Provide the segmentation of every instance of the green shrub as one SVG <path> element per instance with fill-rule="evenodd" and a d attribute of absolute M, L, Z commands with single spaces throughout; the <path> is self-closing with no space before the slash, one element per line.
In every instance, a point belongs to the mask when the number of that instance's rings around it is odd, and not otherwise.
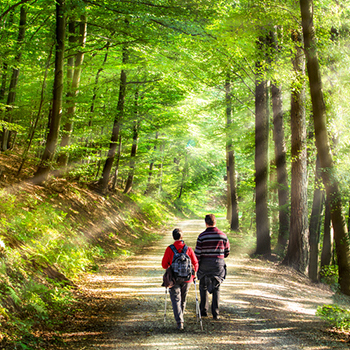
<path fill-rule="evenodd" d="M 338 329 L 343 330 L 350 330 L 350 310 L 340 308 L 339 306 L 335 305 L 322 305 L 324 306 L 318 308 L 316 314 L 326 321 L 332 326 Z"/>

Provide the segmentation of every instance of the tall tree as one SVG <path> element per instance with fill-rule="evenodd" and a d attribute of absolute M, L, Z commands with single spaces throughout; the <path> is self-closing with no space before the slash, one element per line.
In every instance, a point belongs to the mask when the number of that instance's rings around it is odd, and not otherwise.
<path fill-rule="evenodd" d="M 63 134 L 60 146 L 63 150 L 58 159 L 58 165 L 61 167 L 66 168 L 68 161 L 68 152 L 65 148 L 69 145 L 73 126 L 73 121 L 77 104 L 76 99 L 80 82 L 83 61 L 84 59 L 84 54 L 83 50 L 86 42 L 86 36 L 87 20 L 85 15 L 82 15 L 79 23 L 79 33 L 76 37 L 75 31 L 76 21 L 72 21 L 69 23 L 70 33 L 70 38 L 69 36 L 70 43 L 74 45 L 78 38 L 78 52 L 70 57 L 68 63 L 68 67 L 67 80 L 69 84 L 67 96 L 67 103 L 68 105 L 66 119 L 63 129 Z"/>
<path fill-rule="evenodd" d="M 310 252 L 309 276 L 312 281 L 316 282 L 318 281 L 319 249 L 319 242 L 321 222 L 321 214 L 323 209 L 324 199 L 324 192 L 321 185 L 322 180 L 321 178 L 319 164 L 319 160 L 318 156 L 316 162 L 314 191 L 312 208 L 309 227 L 310 237 L 309 236 Z"/>
<path fill-rule="evenodd" d="M 228 202 L 228 208 L 229 214 L 228 216 L 230 224 L 230 229 L 234 231 L 239 230 L 238 202 L 237 196 L 236 185 L 236 179 L 235 158 L 232 137 L 232 94 L 230 77 L 228 76 L 226 80 L 225 86 L 226 106 L 226 142 L 227 162 Z"/>
<path fill-rule="evenodd" d="M 122 52 L 122 63 L 123 67 L 120 74 L 119 93 L 117 109 L 116 114 L 114 120 L 111 141 L 106 161 L 105 162 L 102 174 L 102 177 L 99 181 L 99 186 L 101 191 L 103 192 L 107 191 L 109 179 L 115 156 L 118 144 L 119 133 L 120 127 L 120 123 L 124 115 L 124 108 L 126 93 L 127 76 L 125 66 L 128 60 L 128 50 L 126 46 L 124 46 Z"/>
<path fill-rule="evenodd" d="M 300 0 L 300 6 L 302 21 L 303 34 L 305 46 L 305 52 L 307 60 L 307 67 L 310 89 L 313 112 L 316 145 L 320 160 L 321 172 L 328 199 L 330 204 L 332 221 L 336 246 L 337 260 L 339 271 L 339 282 L 341 290 L 344 294 L 350 295 L 350 244 L 345 219 L 343 215 L 341 196 L 331 153 L 327 129 L 326 118 L 327 118 L 322 86 L 322 82 L 317 51 L 317 45 L 314 25 L 313 20 L 313 0 Z"/>
<path fill-rule="evenodd" d="M 293 64 L 295 75 L 295 81 L 293 82 L 291 98 L 291 131 L 292 129 L 291 144 L 292 172 L 291 177 L 291 207 L 290 230 L 288 249 L 284 262 L 304 274 L 308 272 L 309 256 L 309 232 L 308 221 L 307 198 L 307 165 L 306 124 L 305 101 L 305 86 L 304 82 L 305 70 L 305 57 L 301 45 L 301 36 L 298 32 L 293 32 L 293 40 L 295 44 L 295 56 L 293 60 Z"/>
<path fill-rule="evenodd" d="M 46 141 L 46 146 L 39 166 L 34 176 L 33 182 L 41 183 L 47 179 L 51 168 L 51 162 L 55 154 L 60 126 L 62 105 L 63 87 L 64 63 L 65 37 L 66 28 L 65 7 L 65 0 L 57 0 L 56 5 L 56 36 L 55 59 L 55 67 L 52 104 L 52 110 L 49 121 L 49 130 Z"/>
<path fill-rule="evenodd" d="M 290 224 L 289 211 L 289 197 L 288 174 L 286 164 L 286 149 L 284 131 L 283 110 L 282 91 L 282 87 L 273 82 L 271 88 L 271 93 L 273 113 L 273 133 L 275 156 L 275 160 L 277 175 L 278 193 L 279 217 L 278 250 L 283 251 L 287 243 L 289 235 Z"/>
<path fill-rule="evenodd" d="M 268 158 L 269 124 L 268 101 L 268 96 L 266 75 L 264 61 L 266 50 L 266 36 L 261 36 L 258 41 L 258 51 L 260 57 L 256 64 L 255 103 L 255 182 L 256 204 L 256 227 L 257 241 L 256 254 L 261 255 L 267 255 L 271 253 L 270 227 L 268 209 L 268 174 L 269 162 Z"/>

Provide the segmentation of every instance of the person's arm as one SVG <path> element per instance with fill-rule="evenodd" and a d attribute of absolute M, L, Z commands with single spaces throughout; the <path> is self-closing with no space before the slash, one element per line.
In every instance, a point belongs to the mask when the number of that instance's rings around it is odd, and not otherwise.
<path fill-rule="evenodd" d="M 202 243 L 198 238 L 197 241 L 194 253 L 195 253 L 196 257 L 199 263 L 200 259 L 202 250 Z"/>
<path fill-rule="evenodd" d="M 167 248 L 164 254 L 162 261 L 162 266 L 165 270 L 166 269 L 171 266 L 172 261 L 172 257 L 171 255 L 172 251 L 170 247 L 167 247 Z"/>
<path fill-rule="evenodd" d="M 229 256 L 230 250 L 230 244 L 228 238 L 226 241 L 225 248 L 225 252 L 224 254 L 225 258 Z"/>
<path fill-rule="evenodd" d="M 197 272 L 198 270 L 199 265 L 198 260 L 193 250 L 189 246 L 189 256 L 191 260 L 193 267 L 194 271 Z"/>

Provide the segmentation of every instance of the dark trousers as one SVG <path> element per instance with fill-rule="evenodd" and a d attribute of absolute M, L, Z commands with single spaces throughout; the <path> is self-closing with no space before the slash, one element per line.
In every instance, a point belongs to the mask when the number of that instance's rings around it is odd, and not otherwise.
<path fill-rule="evenodd" d="M 208 314 L 209 304 L 209 295 L 208 291 L 205 277 L 203 277 L 200 281 L 199 290 L 200 288 L 200 310 L 202 315 L 204 316 Z M 220 286 L 216 286 L 218 287 L 213 288 L 211 310 L 213 317 L 217 317 L 219 314 L 219 310 L 220 290 Z"/>
<path fill-rule="evenodd" d="M 171 288 L 169 290 L 171 300 L 173 309 L 174 316 L 177 323 L 177 324 L 185 322 L 184 321 L 184 313 L 186 305 L 186 298 L 190 287 L 190 283 L 185 282 L 181 284 L 176 284 Z"/>

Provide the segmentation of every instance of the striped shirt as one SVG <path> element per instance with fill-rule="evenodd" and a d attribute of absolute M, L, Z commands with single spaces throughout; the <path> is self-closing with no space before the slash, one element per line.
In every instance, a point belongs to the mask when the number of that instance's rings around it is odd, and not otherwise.
<path fill-rule="evenodd" d="M 215 227 L 207 227 L 207 229 L 198 236 L 195 250 L 195 254 L 198 260 L 205 258 L 225 258 L 229 255 L 230 249 L 230 245 L 226 234 L 221 231 Z"/>

